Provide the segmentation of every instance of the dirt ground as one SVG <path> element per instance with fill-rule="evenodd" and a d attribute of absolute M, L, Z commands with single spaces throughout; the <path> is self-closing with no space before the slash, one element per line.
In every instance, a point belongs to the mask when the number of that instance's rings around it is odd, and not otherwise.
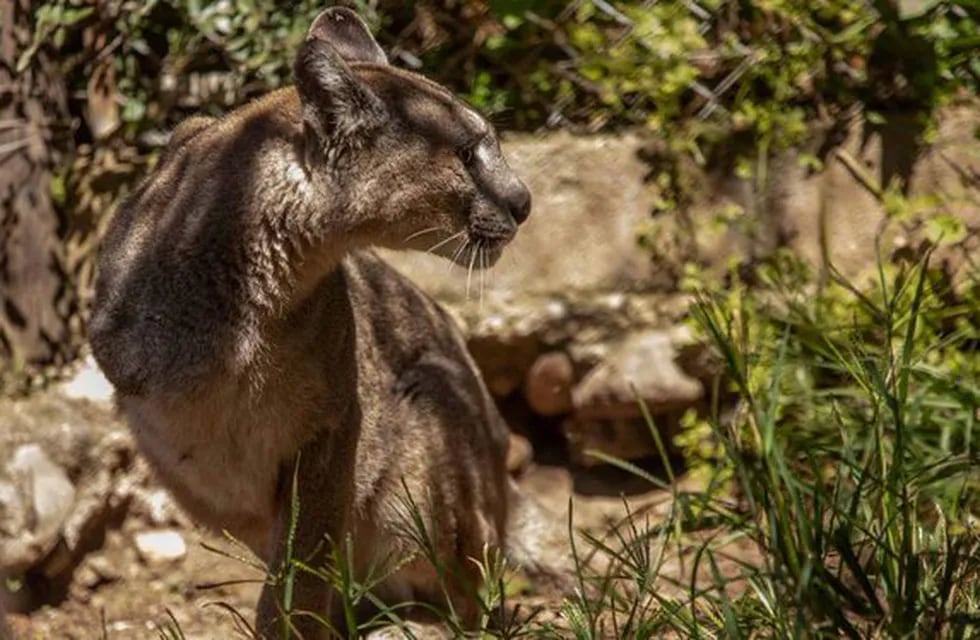
<path fill-rule="evenodd" d="M 159 628 L 172 614 L 188 640 L 243 637 L 236 630 L 232 616 L 210 603 L 225 602 L 250 618 L 253 604 L 258 597 L 260 574 L 246 566 L 205 549 L 201 542 L 220 543 L 215 537 L 198 531 L 184 531 L 189 550 L 184 558 L 175 562 L 151 566 L 139 560 L 128 532 L 121 530 L 107 535 L 105 548 L 89 557 L 77 570 L 67 600 L 57 605 L 44 607 L 28 615 L 10 614 L 10 621 L 16 638 L 86 639 L 106 637 L 113 640 L 157 638 Z M 212 587 L 207 585 L 248 579 L 251 583 Z"/>
<path fill-rule="evenodd" d="M 172 563 L 149 565 L 140 559 L 131 538 L 139 524 L 129 521 L 122 529 L 110 533 L 102 550 L 91 555 L 77 570 L 66 601 L 56 606 L 46 606 L 28 615 L 10 615 L 14 632 L 27 638 L 90 639 L 104 636 L 114 640 L 157 638 L 158 627 L 173 616 L 188 640 L 244 637 L 236 627 L 234 616 L 219 603 L 229 605 L 250 621 L 261 585 L 262 574 L 242 562 L 225 557 L 208 549 L 204 545 L 229 549 L 229 545 L 218 536 L 195 529 L 183 530 L 189 549 L 185 558 Z M 568 496 L 575 496 L 575 519 L 578 524 L 596 529 L 620 517 L 624 508 L 621 498 L 610 496 L 584 496 L 574 493 L 572 474 L 560 467 L 538 467 L 528 471 L 521 483 L 557 516 L 567 509 Z M 631 496 L 629 502 L 632 506 L 666 504 L 667 496 L 657 490 Z"/>
<path fill-rule="evenodd" d="M 181 530 L 188 547 L 187 554 L 178 561 L 149 564 L 139 556 L 133 542 L 134 534 L 146 526 L 138 520 L 132 519 L 107 535 L 102 549 L 88 556 L 75 572 L 65 600 L 55 605 L 47 605 L 27 614 L 10 614 L 10 621 L 16 638 L 33 639 L 50 638 L 79 640 L 104 637 L 114 640 L 157 638 L 160 628 L 173 616 L 187 640 L 243 637 L 227 607 L 231 607 L 251 622 L 263 575 L 243 562 L 225 557 L 208 549 L 205 545 L 233 550 L 221 537 L 189 526 Z M 568 496 L 573 496 L 576 523 L 595 530 L 622 516 L 624 508 L 622 499 L 614 495 L 584 495 L 575 491 L 576 478 L 563 467 L 536 466 L 522 477 L 522 485 L 558 517 L 567 517 Z M 658 491 L 634 493 L 628 500 L 632 507 L 666 505 L 670 496 Z M 595 494 L 597 479 L 585 481 L 586 491 Z M 531 595 L 531 600 L 540 604 L 542 598 Z"/>

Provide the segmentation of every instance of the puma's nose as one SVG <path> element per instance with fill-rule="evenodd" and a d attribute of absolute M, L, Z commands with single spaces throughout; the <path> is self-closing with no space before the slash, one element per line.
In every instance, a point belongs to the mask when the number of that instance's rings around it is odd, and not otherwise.
<path fill-rule="evenodd" d="M 509 209 L 512 216 L 517 224 L 523 223 L 529 216 L 531 209 L 531 195 L 529 190 L 523 184 L 519 184 L 519 186 L 514 192 L 509 199 Z"/>

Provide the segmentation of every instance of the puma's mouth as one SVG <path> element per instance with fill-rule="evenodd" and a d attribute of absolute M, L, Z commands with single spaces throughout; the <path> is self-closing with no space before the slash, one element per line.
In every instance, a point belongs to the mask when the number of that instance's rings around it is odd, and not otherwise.
<path fill-rule="evenodd" d="M 463 249 L 453 258 L 454 262 L 468 268 L 479 269 L 485 269 L 493 266 L 500 258 L 504 249 L 515 237 L 516 229 L 512 230 L 496 229 L 490 231 L 482 229 L 477 226 L 471 226 L 467 233 Z"/>

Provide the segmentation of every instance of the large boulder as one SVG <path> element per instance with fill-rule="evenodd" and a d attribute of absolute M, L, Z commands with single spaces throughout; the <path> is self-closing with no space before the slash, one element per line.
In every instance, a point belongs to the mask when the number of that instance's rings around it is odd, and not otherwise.
<path fill-rule="evenodd" d="M 684 327 L 671 330 L 648 330 L 629 335 L 619 343 L 609 348 L 602 362 L 586 374 L 572 392 L 573 414 L 562 423 L 571 461 L 582 466 L 590 466 L 604 461 L 595 452 L 619 459 L 630 460 L 652 456 L 658 453 L 652 429 L 658 429 L 663 441 L 668 444 L 684 411 L 697 405 L 704 395 L 704 384 L 684 369 L 679 361 L 680 351 L 691 343 L 691 334 Z"/>
<path fill-rule="evenodd" d="M 680 278 L 685 261 L 697 263 L 710 274 L 722 275 L 735 263 L 744 263 L 767 257 L 780 247 L 787 247 L 818 270 L 834 270 L 857 282 L 874 275 L 879 250 L 886 261 L 904 247 L 913 247 L 929 237 L 932 227 L 924 220 L 935 213 L 958 218 L 968 233 L 965 242 L 942 248 L 935 257 L 956 279 L 969 270 L 970 256 L 980 249 L 980 205 L 976 177 L 980 172 L 975 133 L 980 127 L 980 110 L 975 103 L 945 109 L 929 137 L 923 129 L 923 113 L 887 113 L 883 125 L 862 124 L 860 117 L 845 128 L 814 125 L 808 140 L 797 148 L 773 151 L 762 164 L 752 146 L 733 143 L 721 149 L 714 167 L 685 169 L 687 198 L 682 206 L 663 212 L 645 225 L 644 238 L 663 270 Z M 753 175 L 739 174 L 730 163 L 734 157 L 753 158 Z M 661 162 L 669 153 L 661 149 L 657 151 Z M 926 137 L 932 138 L 928 146 L 921 143 Z"/>
<path fill-rule="evenodd" d="M 609 352 L 604 362 L 589 372 L 573 391 L 573 402 L 577 417 L 588 419 L 611 419 L 634 418 L 643 416 L 640 402 L 652 413 L 660 413 L 693 405 L 705 395 L 703 385 L 680 368 L 676 361 L 678 354 L 677 342 L 687 339 L 687 333 L 681 329 L 675 332 L 652 330 L 631 335 Z"/>
<path fill-rule="evenodd" d="M 75 499 L 75 488 L 62 467 L 54 463 L 42 447 L 37 444 L 25 444 L 16 448 L 0 474 L 0 572 L 20 573 L 37 564 L 51 552 L 59 541 L 61 529 L 71 513 Z"/>

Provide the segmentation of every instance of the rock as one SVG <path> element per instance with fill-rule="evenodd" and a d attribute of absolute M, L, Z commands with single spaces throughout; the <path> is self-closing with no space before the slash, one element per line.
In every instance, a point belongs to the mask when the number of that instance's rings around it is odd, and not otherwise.
<path fill-rule="evenodd" d="M 187 518 L 179 508 L 169 492 L 161 488 L 150 488 L 143 490 L 138 490 L 133 497 L 133 503 L 130 509 L 130 515 L 139 517 L 147 524 L 158 527 L 170 525 L 189 525 L 190 523 Z"/>
<path fill-rule="evenodd" d="M 976 101 L 943 109 L 928 136 L 924 135 L 921 114 L 911 111 L 884 112 L 885 123 L 871 125 L 856 117 L 844 128 L 815 123 L 803 145 L 770 153 L 764 176 L 737 176 L 729 159 L 757 152 L 734 139 L 713 154 L 720 160 L 688 173 L 691 184 L 685 187 L 690 201 L 647 222 L 643 234 L 657 264 L 680 280 L 685 262 L 698 262 L 703 274 L 724 277 L 735 263 L 745 263 L 770 257 L 777 248 L 785 247 L 817 269 L 832 269 L 853 282 L 875 276 L 879 250 L 906 246 L 919 246 L 931 225 L 911 222 L 924 214 L 937 213 L 956 217 L 968 230 L 964 242 L 938 248 L 932 258 L 933 267 L 941 263 L 954 278 L 968 281 L 973 257 L 980 246 L 980 209 L 977 205 L 975 178 L 980 167 L 974 132 L 980 124 L 980 112 Z M 899 185 L 908 205 L 900 215 L 888 210 L 897 202 L 880 194 Z M 815 157 L 820 157 L 820 169 L 813 168 Z"/>
<path fill-rule="evenodd" d="M 514 433 L 509 434 L 508 450 L 506 460 L 507 471 L 514 476 L 520 476 L 527 470 L 533 458 L 533 449 L 530 441 L 526 438 Z"/>
<path fill-rule="evenodd" d="M 17 448 L 5 468 L 6 481 L 0 482 L 0 572 L 19 573 L 35 565 L 47 556 L 59 541 L 61 528 L 69 516 L 74 505 L 76 493 L 74 486 L 63 469 L 53 462 L 44 450 L 38 444 L 26 444 Z"/>
<path fill-rule="evenodd" d="M 85 400 L 95 403 L 107 405 L 111 404 L 114 392 L 113 387 L 101 371 L 91 355 L 88 355 L 82 362 L 74 375 L 60 386 L 61 393 L 70 399 L 79 400 Z"/>
<path fill-rule="evenodd" d="M 30 619 L 27 615 L 19 614 L 8 614 L 6 623 L 6 628 L 0 622 L 0 638 L 14 640 L 26 640 L 41 637 L 36 630 L 34 630 Z M 3 635 L 4 631 L 10 635 Z"/>
<path fill-rule="evenodd" d="M 93 590 L 105 584 L 117 581 L 123 578 L 122 571 L 102 553 L 93 553 L 87 557 L 79 567 L 74 578 L 74 583 L 85 590 Z"/>
<path fill-rule="evenodd" d="M 572 395 L 576 418 L 580 420 L 611 419 L 627 419 L 643 416 L 637 399 L 642 400 L 650 411 L 654 413 L 691 406 L 704 395 L 703 385 L 680 369 L 675 362 L 677 334 L 668 331 L 652 330 L 629 336 L 610 351 L 604 362 L 589 372 L 573 391 Z"/>
<path fill-rule="evenodd" d="M 131 437 L 126 432 L 111 432 L 101 439 L 92 449 L 96 463 L 89 468 L 80 487 L 75 507 L 63 527 L 62 535 L 75 560 L 80 560 L 79 555 L 97 546 L 105 531 L 124 516 L 133 499 L 149 481 L 149 471 L 144 460 L 137 457 Z"/>
<path fill-rule="evenodd" d="M 656 444 L 648 426 L 642 418 L 626 417 L 599 420 L 576 416 L 565 421 L 561 425 L 567 441 L 570 459 L 576 465 L 587 467 L 606 463 L 602 459 L 594 456 L 589 452 L 596 451 L 620 460 L 633 460 L 657 454 Z"/>
<path fill-rule="evenodd" d="M 657 454 L 655 441 L 645 420 L 639 401 L 643 401 L 655 420 L 655 428 L 661 429 L 674 424 L 684 410 L 696 404 L 705 393 L 702 383 L 685 372 L 677 363 L 679 349 L 693 349 L 693 337 L 687 328 L 680 327 L 670 330 L 650 330 L 638 332 L 608 348 L 601 363 L 592 369 L 571 392 L 575 412 L 561 424 L 572 461 L 580 466 L 591 466 L 603 462 L 588 452 L 597 451 L 614 458 L 632 460 Z M 670 435 L 663 435 L 663 440 L 668 443 Z"/>
<path fill-rule="evenodd" d="M 134 544 L 141 559 L 148 565 L 163 564 L 178 561 L 185 557 L 187 552 L 187 545 L 182 535 L 176 530 L 163 529 L 138 532 L 134 537 Z"/>
<path fill-rule="evenodd" d="M 526 372 L 534 361 L 538 351 L 537 341 L 532 338 L 498 336 L 492 339 L 477 337 L 471 338 L 468 344 L 469 350 L 480 369 L 489 390 L 495 397 L 502 398 L 510 394 L 520 387 Z"/>
<path fill-rule="evenodd" d="M 87 555 L 100 547 L 112 532 L 137 515 L 143 526 L 184 524 L 187 518 L 153 479 L 148 463 L 137 454 L 131 435 L 106 403 L 68 398 L 60 387 L 15 400 L 0 399 L 0 459 L 0 574 L 18 575 L 30 570 L 33 576 L 60 585 L 84 560 Z"/>
<path fill-rule="evenodd" d="M 572 409 L 572 389 L 574 382 L 574 365 L 567 354 L 558 351 L 541 354 L 528 371 L 523 390 L 529 405 L 537 413 L 544 416 L 555 416 L 569 413 Z"/>
<path fill-rule="evenodd" d="M 49 458 L 74 480 L 90 469 L 99 466 L 100 461 L 94 458 L 96 445 L 103 436 L 112 431 L 125 431 L 125 427 L 114 417 L 111 406 L 67 398 L 59 389 L 55 388 L 16 399 L 0 398 L 0 465 L 11 458 L 15 449 L 26 444 L 36 444 L 42 447 Z"/>
<path fill-rule="evenodd" d="M 896 216 L 885 211 L 881 201 L 856 175 L 855 165 L 878 187 L 884 189 L 892 179 L 901 179 L 906 183 L 911 206 L 954 216 L 972 230 L 972 241 L 958 250 L 941 246 L 933 257 L 934 266 L 941 260 L 949 260 L 948 268 L 968 278 L 980 236 L 980 209 L 977 205 L 975 177 L 980 169 L 975 133 L 980 124 L 980 110 L 975 103 L 944 109 L 938 118 L 930 145 L 922 146 L 921 116 L 912 112 L 892 112 L 885 115 L 886 123 L 876 127 L 852 127 L 842 144 L 829 159 L 824 171 L 811 175 L 798 170 L 785 172 L 772 188 L 773 213 L 783 235 L 791 239 L 791 246 L 812 264 L 818 265 L 827 259 L 847 278 L 856 278 L 874 271 L 880 242 L 900 241 L 912 229 L 893 220 Z M 921 230 L 907 237 L 906 241 L 917 244 L 922 236 Z M 798 164 L 793 152 L 783 152 Z"/>
<path fill-rule="evenodd" d="M 385 626 L 371 631 L 365 636 L 365 640 L 403 640 L 411 638 L 418 640 L 448 640 L 454 636 L 445 625 L 438 623 L 424 623 L 405 621 L 401 627 L 393 625 Z"/>

